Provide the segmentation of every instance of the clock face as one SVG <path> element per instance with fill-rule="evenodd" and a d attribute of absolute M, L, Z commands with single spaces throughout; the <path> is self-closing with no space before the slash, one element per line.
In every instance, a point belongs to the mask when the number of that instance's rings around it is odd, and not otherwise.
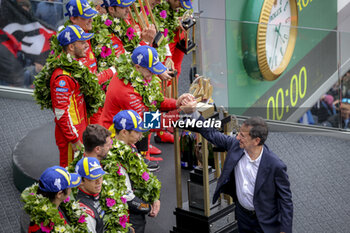
<path fill-rule="evenodd" d="M 290 36 L 292 16 L 291 11 L 290 0 L 275 0 L 270 13 L 267 27 L 266 36 L 266 40 L 265 44 L 266 48 L 266 56 L 267 62 L 269 67 L 272 72 L 276 70 L 281 64 L 287 49 L 288 43 Z"/>

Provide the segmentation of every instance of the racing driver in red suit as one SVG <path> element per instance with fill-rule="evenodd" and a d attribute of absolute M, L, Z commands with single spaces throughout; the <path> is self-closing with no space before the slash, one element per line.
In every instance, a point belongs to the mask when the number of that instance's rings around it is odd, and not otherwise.
<path fill-rule="evenodd" d="M 113 118 L 119 111 L 132 109 L 138 113 L 142 118 L 144 112 L 148 112 L 149 108 L 145 105 L 143 97 L 134 88 L 132 82 L 124 83 L 124 79 L 120 79 L 116 78 L 111 80 L 107 93 L 104 107 L 100 121 L 101 125 L 113 132 Z M 154 74 L 160 74 L 166 72 L 166 67 L 159 61 L 157 51 L 153 48 L 149 46 L 140 46 L 133 51 L 132 60 L 135 65 L 134 69 L 141 73 L 146 83 L 151 81 Z M 160 104 L 160 111 L 171 111 L 166 114 L 162 114 L 162 117 L 168 120 L 175 121 L 179 119 L 178 109 L 183 101 L 192 95 L 187 93 L 180 96 L 178 100 L 169 98 L 165 98 Z M 159 92 L 161 91 L 159 86 Z"/>
<path fill-rule="evenodd" d="M 66 4 L 67 14 L 69 19 L 72 24 L 80 26 L 86 33 L 92 30 L 92 25 L 93 17 L 98 13 L 91 8 L 87 0 L 71 0 Z M 97 75 L 98 79 L 100 85 L 104 83 L 113 77 L 117 70 L 113 66 L 99 73 L 97 73 L 98 68 L 96 58 L 93 52 L 90 41 L 88 41 L 89 48 L 86 51 L 86 56 L 79 58 L 79 62 L 80 61 L 88 68 L 90 72 Z M 89 120 L 89 124 L 94 124 L 98 123 L 100 116 L 102 112 L 102 106 L 98 111 L 98 112 L 91 116 Z"/>
<path fill-rule="evenodd" d="M 88 123 L 86 105 L 83 94 L 80 93 L 80 85 L 71 75 L 71 74 L 60 68 L 56 68 L 51 77 L 50 86 L 52 106 L 55 116 L 55 124 L 56 122 L 55 133 L 56 143 L 59 149 L 60 155 L 60 166 L 65 167 L 73 160 L 73 152 L 82 147 L 82 135 Z M 87 41 L 94 35 L 91 33 L 85 33 L 78 25 L 68 25 L 58 36 L 58 40 L 63 49 L 63 51 L 75 59 L 78 59 L 84 57 L 89 46 Z"/>

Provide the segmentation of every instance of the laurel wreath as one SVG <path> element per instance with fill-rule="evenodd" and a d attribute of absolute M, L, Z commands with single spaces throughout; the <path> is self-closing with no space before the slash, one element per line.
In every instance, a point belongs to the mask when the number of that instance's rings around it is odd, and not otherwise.
<path fill-rule="evenodd" d="M 178 10 L 173 10 L 170 5 L 167 1 L 162 1 L 162 3 L 156 5 L 153 10 L 155 19 L 157 23 L 159 28 L 163 33 L 166 28 L 168 31 L 167 37 L 168 39 L 169 44 L 170 43 L 174 42 L 174 38 L 178 29 L 180 25 L 179 18 L 181 18 L 186 11 L 186 9 L 182 8 L 176 9 Z M 167 12 L 166 13 L 166 18 L 163 18 L 161 12 L 163 11 Z"/>
<path fill-rule="evenodd" d="M 76 60 L 69 54 L 64 53 L 56 54 L 54 53 L 47 58 L 45 65 L 39 74 L 35 76 L 34 85 L 35 86 L 34 93 L 34 97 L 36 101 L 41 107 L 41 109 L 52 109 L 52 105 L 50 83 L 51 76 L 56 68 L 60 68 L 64 70 L 69 73 L 71 77 L 75 79 L 80 85 L 80 93 L 84 95 L 84 99 L 86 103 L 86 108 L 88 117 L 96 113 L 99 107 L 103 106 L 104 102 L 105 94 L 101 89 L 97 79 L 96 75 L 92 74 L 81 62 Z M 53 37 L 52 40 L 57 40 L 57 37 Z"/>
<path fill-rule="evenodd" d="M 79 204 L 75 201 L 70 201 L 60 203 L 60 208 L 62 209 L 69 221 L 69 225 L 64 223 L 65 220 L 61 218 L 58 210 L 54 204 L 47 198 L 37 193 L 39 186 L 37 182 L 31 186 L 26 188 L 21 195 L 21 199 L 24 203 L 24 207 L 23 207 L 27 214 L 29 214 L 32 221 L 43 229 L 45 227 L 48 231 L 46 232 L 58 232 L 81 233 L 89 233 L 87 226 L 85 218 L 87 217 L 86 213 L 79 208 Z"/>
<path fill-rule="evenodd" d="M 131 181 L 133 185 L 134 193 L 136 196 L 150 203 L 152 203 L 160 198 L 160 194 L 161 184 L 157 177 L 150 173 L 147 167 L 142 158 L 142 156 L 137 153 L 132 151 L 131 147 L 127 145 L 123 142 L 118 140 L 113 140 L 113 146 L 109 153 L 107 157 L 111 161 L 118 161 L 125 169 L 128 174 Z M 103 160 L 101 162 L 106 170 L 110 169 L 113 165 L 107 160 Z"/>

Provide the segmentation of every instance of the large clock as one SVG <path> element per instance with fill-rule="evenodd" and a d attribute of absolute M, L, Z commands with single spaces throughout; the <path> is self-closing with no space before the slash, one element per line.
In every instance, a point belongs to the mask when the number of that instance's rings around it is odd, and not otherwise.
<path fill-rule="evenodd" d="M 286 69 L 292 57 L 297 37 L 298 15 L 298 10 L 296 0 L 247 0 L 245 8 L 244 17 L 248 22 L 258 22 L 252 23 L 242 24 L 242 36 L 243 62 L 246 70 L 249 76 L 256 79 L 272 81 L 278 78 Z"/>
<path fill-rule="evenodd" d="M 297 5 L 295 0 L 265 0 L 261 10 L 257 33 L 257 56 L 259 67 L 264 79 L 269 80 L 274 80 L 280 76 L 287 67 L 292 56 L 296 40 L 297 30 Z"/>

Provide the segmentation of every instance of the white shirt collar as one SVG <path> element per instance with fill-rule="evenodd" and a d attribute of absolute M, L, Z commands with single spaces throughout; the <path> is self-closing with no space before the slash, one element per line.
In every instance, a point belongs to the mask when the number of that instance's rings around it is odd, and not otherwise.
<path fill-rule="evenodd" d="M 249 162 L 254 163 L 257 165 L 261 164 L 260 163 L 261 158 L 263 153 L 263 149 L 264 151 L 263 146 L 261 150 L 261 151 L 258 157 L 254 160 L 251 159 L 247 151 L 244 149 L 245 156 L 247 157 Z"/>

